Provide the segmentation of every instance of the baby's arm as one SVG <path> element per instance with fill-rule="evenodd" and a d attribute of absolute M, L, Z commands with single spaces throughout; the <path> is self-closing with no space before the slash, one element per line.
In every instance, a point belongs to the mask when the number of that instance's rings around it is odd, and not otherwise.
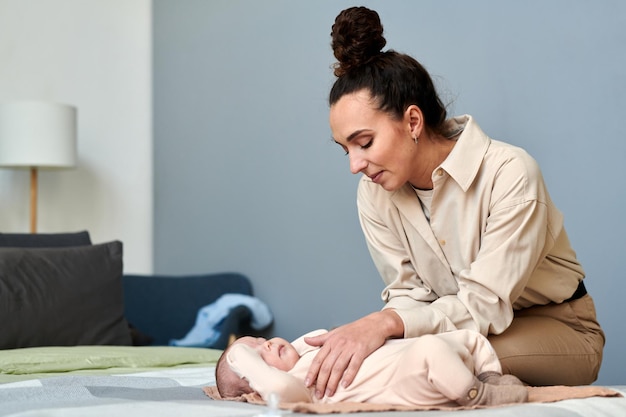
<path fill-rule="evenodd" d="M 281 402 L 313 402 L 309 390 L 305 387 L 304 383 L 292 375 L 266 364 L 258 353 L 252 348 L 243 344 L 236 344 L 231 347 L 227 355 L 227 360 L 230 367 L 238 376 L 247 380 L 251 388 L 260 394 L 263 399 L 267 401 L 270 394 L 275 393 L 279 395 Z"/>
<path fill-rule="evenodd" d="M 302 356 L 305 353 L 309 351 L 319 349 L 319 347 L 309 345 L 303 340 L 307 337 L 312 337 L 327 333 L 329 332 L 324 329 L 318 329 L 320 330 L 315 330 L 303 335 L 295 340 L 291 343 L 299 354 Z"/>

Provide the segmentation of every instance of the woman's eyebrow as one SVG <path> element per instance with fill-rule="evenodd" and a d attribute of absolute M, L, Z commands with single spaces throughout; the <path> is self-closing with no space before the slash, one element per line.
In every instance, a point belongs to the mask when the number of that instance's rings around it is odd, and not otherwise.
<path fill-rule="evenodd" d="M 365 131 L 369 130 L 367 129 L 360 129 L 355 131 L 346 138 L 346 141 L 349 142 L 353 139 L 358 136 Z"/>
<path fill-rule="evenodd" d="M 356 131 L 355 131 L 346 138 L 346 141 L 349 142 L 364 132 L 369 131 L 369 129 L 360 129 Z M 331 136 L 331 140 L 335 142 L 337 144 L 341 146 L 342 146 L 340 142 L 338 142 L 335 138 Z"/>

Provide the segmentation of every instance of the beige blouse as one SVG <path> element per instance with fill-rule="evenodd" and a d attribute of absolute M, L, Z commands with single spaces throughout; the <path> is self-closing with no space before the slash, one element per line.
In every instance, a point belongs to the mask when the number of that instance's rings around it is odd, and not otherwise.
<path fill-rule="evenodd" d="M 388 192 L 364 175 L 359 183 L 357 201 L 361 225 L 373 260 L 386 286 L 381 294 L 386 308 L 394 308 L 404 322 L 405 338 L 457 329 L 475 329 L 484 335 L 502 333 L 512 322 L 513 310 L 552 302 L 559 303 L 571 296 L 584 276 L 584 272 L 570 243 L 563 225 L 563 217 L 551 200 L 538 165 L 523 149 L 491 139 L 483 132 L 471 116 L 465 115 L 448 120 L 450 130 L 464 128 L 455 146 L 444 162 L 432 173 L 433 189 L 429 222 L 412 187 L 408 184 L 393 192 Z"/>

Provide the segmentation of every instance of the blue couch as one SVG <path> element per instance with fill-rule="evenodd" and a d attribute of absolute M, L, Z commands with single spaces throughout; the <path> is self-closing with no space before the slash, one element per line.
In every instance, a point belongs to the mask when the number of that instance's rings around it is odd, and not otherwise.
<path fill-rule="evenodd" d="M 0 321 L 7 323 L 0 338 L 0 349 L 55 345 L 167 345 L 171 339 L 182 339 L 194 325 L 199 309 L 214 302 L 222 295 L 228 293 L 252 295 L 252 287 L 248 278 L 242 274 L 230 272 L 183 276 L 122 274 L 122 243 L 117 241 L 93 246 L 88 231 L 72 233 L 38 234 L 0 234 L 0 289 L 0 299 L 7 317 L 0 316 Z M 260 333 L 250 328 L 251 312 L 245 305 L 233 308 L 218 326 L 220 338 L 209 347 L 220 349 L 225 348 L 233 336 Z"/>
<path fill-rule="evenodd" d="M 215 273 L 214 274 L 183 276 L 141 275 L 126 275 L 122 276 L 124 296 L 125 316 L 132 327 L 134 344 L 167 345 L 171 339 L 182 339 L 194 324 L 199 309 L 215 301 L 223 294 L 234 293 L 252 295 L 252 287 L 247 277 L 238 273 Z M 231 310 L 220 326 L 220 337 L 211 347 L 222 349 L 228 345 L 230 337 L 252 332 L 248 325 L 251 317 L 251 311 L 246 306 L 238 306 Z"/>

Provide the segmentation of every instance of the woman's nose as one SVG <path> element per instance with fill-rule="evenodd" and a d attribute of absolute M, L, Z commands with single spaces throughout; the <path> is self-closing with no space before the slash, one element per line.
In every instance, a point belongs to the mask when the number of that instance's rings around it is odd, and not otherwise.
<path fill-rule="evenodd" d="M 352 154 L 349 154 L 350 168 L 350 170 L 352 174 L 356 174 L 360 172 L 366 168 L 367 166 L 367 161 L 365 161 L 365 159 L 359 157 Z"/>

